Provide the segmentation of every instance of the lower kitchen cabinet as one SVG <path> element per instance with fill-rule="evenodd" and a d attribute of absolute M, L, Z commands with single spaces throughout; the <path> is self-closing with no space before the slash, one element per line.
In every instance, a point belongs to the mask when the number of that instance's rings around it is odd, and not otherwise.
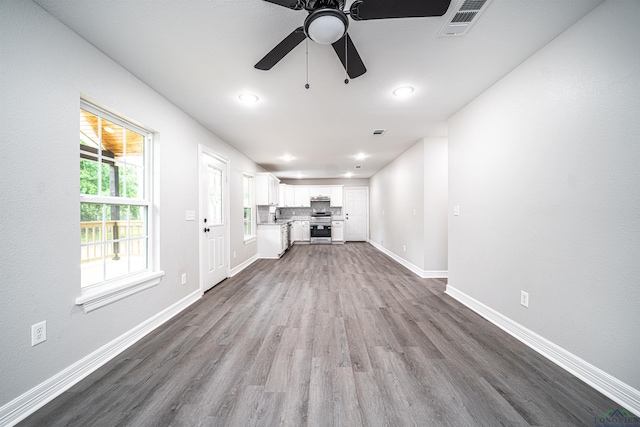
<path fill-rule="evenodd" d="M 344 243 L 344 221 L 342 220 L 332 220 L 331 237 L 332 235 L 332 243 Z"/>
<path fill-rule="evenodd" d="M 287 224 L 258 224 L 257 229 L 257 238 L 258 258 L 266 258 L 277 259 L 286 251 L 288 243 L 287 240 Z"/>
<path fill-rule="evenodd" d="M 293 220 L 293 242 L 310 242 L 310 228 L 308 220 Z"/>

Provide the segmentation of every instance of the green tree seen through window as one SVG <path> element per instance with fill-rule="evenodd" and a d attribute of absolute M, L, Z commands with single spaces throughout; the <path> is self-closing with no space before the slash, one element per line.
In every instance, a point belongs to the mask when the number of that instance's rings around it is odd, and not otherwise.
<path fill-rule="evenodd" d="M 98 186 L 100 181 L 99 178 L 100 171 L 98 162 L 85 159 L 80 159 L 80 193 L 92 195 L 111 195 L 111 173 L 110 169 L 115 167 L 104 163 L 102 167 L 101 187 L 99 192 Z M 118 173 L 117 174 L 120 194 L 117 194 L 121 197 L 133 198 L 138 197 L 139 193 L 138 184 L 138 168 L 130 166 L 118 167 Z M 95 221 L 102 216 L 102 204 L 81 203 L 81 221 Z M 131 206 L 131 218 L 139 218 L 139 206 Z M 108 211 L 106 219 L 110 219 Z M 123 190 L 125 194 L 121 194 Z"/>

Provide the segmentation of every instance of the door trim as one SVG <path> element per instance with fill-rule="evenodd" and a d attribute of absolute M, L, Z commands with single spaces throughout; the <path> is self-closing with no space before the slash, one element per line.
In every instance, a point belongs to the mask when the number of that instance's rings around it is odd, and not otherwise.
<path fill-rule="evenodd" d="M 206 171 L 203 164 L 205 154 L 225 164 L 225 180 L 223 183 L 223 206 L 225 218 L 225 250 L 226 278 L 230 278 L 230 187 L 229 182 L 230 160 L 214 151 L 210 148 L 198 143 L 198 194 L 199 216 L 197 223 L 198 227 L 199 238 L 198 242 L 199 246 L 199 257 L 198 261 L 199 269 L 199 283 L 200 295 L 204 294 L 205 281 L 202 263 L 203 255 L 204 240 L 207 236 L 200 230 L 201 224 L 201 220 L 205 215 L 202 197 L 203 192 L 206 181 Z"/>

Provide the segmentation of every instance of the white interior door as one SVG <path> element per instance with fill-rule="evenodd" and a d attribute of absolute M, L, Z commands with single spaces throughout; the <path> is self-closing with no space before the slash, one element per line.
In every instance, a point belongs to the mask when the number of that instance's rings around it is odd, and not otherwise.
<path fill-rule="evenodd" d="M 228 217 L 227 162 L 201 150 L 200 195 L 200 230 L 201 234 L 200 243 L 200 251 L 201 289 L 205 292 L 223 280 L 228 277 Z"/>
<path fill-rule="evenodd" d="M 344 218 L 345 236 L 345 241 L 368 241 L 368 187 L 345 187 L 345 194 L 344 207 L 345 213 Z"/>

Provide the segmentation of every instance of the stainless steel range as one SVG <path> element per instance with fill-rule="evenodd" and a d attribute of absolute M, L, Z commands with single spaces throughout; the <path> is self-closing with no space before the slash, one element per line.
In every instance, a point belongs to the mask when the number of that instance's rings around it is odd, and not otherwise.
<path fill-rule="evenodd" d="M 312 213 L 310 220 L 310 244 L 331 244 L 332 241 L 331 236 L 331 213 L 325 212 Z"/>

